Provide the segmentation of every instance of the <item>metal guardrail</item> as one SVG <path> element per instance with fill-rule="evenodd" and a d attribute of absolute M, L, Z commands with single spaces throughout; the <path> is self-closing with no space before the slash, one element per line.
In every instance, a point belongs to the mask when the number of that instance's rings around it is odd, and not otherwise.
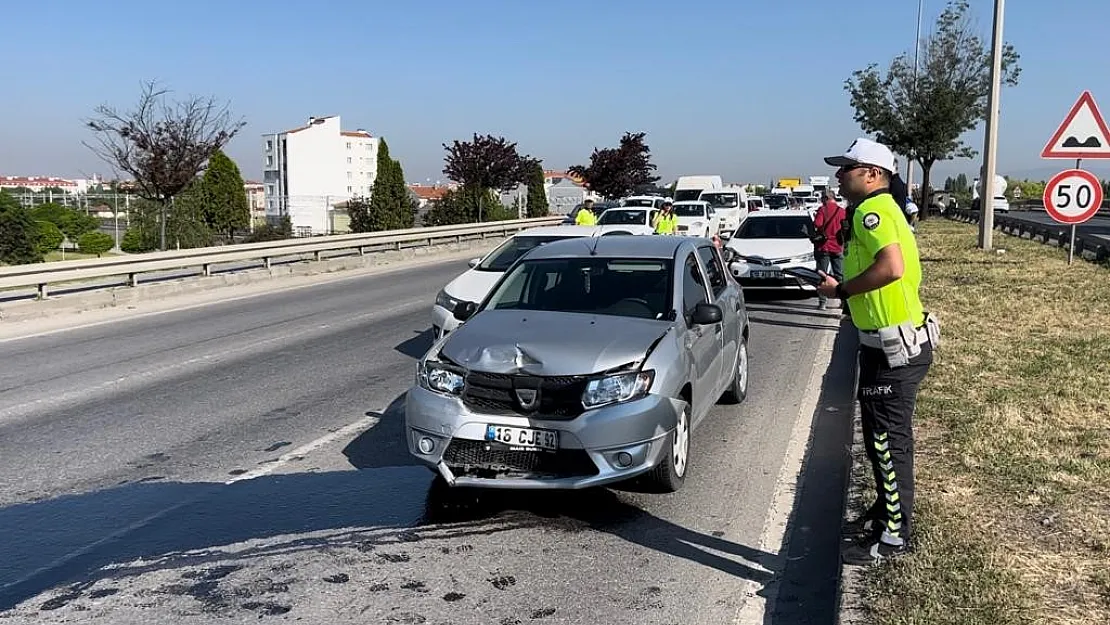
<path fill-rule="evenodd" d="M 324 252 L 356 250 L 359 255 L 376 252 L 391 251 L 498 236 L 506 236 L 527 228 L 559 224 L 564 216 L 548 217 L 365 233 L 326 236 L 146 253 L 138 255 L 0 267 L 0 289 L 37 286 L 39 298 L 46 298 L 51 284 L 127 275 L 128 286 L 136 286 L 144 273 L 177 269 L 201 267 L 203 276 L 211 275 L 212 266 L 225 263 L 261 260 L 268 270 L 272 261 L 281 258 L 311 254 L 313 260 L 320 261 Z"/>
<path fill-rule="evenodd" d="M 1070 243 L 1070 227 L 1060 224 L 1046 224 L 1030 222 L 1019 218 L 994 214 L 994 227 L 1006 234 L 1066 249 Z M 1106 239 L 1077 232 L 1075 240 L 1075 254 L 1089 261 L 1100 262 L 1110 260 L 1110 243 Z M 961 222 L 978 224 L 980 220 L 980 212 L 963 209 L 947 210 L 944 217 Z"/>

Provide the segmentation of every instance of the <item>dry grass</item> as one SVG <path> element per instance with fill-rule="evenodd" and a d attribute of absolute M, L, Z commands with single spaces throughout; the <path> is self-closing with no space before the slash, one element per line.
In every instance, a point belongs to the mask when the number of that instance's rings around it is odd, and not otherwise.
<path fill-rule="evenodd" d="M 918 403 L 917 549 L 914 554 L 866 574 L 864 594 L 875 623 L 952 623 L 986 625 L 998 623 L 1106 624 L 1110 619 L 1110 270 L 1079 260 L 1069 267 L 1064 251 L 996 233 L 994 244 L 1006 253 L 987 253 L 975 248 L 976 227 L 934 218 L 918 228 L 926 278 L 922 295 L 928 309 L 940 314 L 943 341 Z"/>

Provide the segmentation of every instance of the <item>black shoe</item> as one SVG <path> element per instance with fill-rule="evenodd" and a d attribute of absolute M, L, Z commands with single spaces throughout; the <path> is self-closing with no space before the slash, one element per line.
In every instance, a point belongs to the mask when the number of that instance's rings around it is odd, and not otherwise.
<path fill-rule="evenodd" d="M 864 515 L 845 524 L 842 531 L 842 536 L 845 541 L 856 541 L 862 538 L 869 537 L 876 537 L 881 534 L 882 528 L 878 521 L 869 515 Z"/>
<path fill-rule="evenodd" d="M 873 565 L 904 554 L 908 552 L 907 544 L 892 545 L 875 538 L 865 538 L 846 547 L 842 553 L 842 560 L 844 564 L 856 566 L 866 566 Z"/>

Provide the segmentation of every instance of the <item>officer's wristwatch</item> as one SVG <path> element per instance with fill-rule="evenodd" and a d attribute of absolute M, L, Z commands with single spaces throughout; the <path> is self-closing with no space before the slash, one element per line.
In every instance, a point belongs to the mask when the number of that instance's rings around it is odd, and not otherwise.
<path fill-rule="evenodd" d="M 835 293 L 838 299 L 848 299 L 849 295 L 845 291 L 842 283 L 838 283 L 835 288 Z"/>

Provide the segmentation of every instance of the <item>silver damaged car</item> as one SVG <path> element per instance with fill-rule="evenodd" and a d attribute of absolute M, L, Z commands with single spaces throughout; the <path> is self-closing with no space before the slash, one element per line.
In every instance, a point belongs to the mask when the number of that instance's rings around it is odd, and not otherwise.
<path fill-rule="evenodd" d="M 720 251 L 707 239 L 672 236 L 621 236 L 557 241 L 531 250 L 509 269 L 481 303 L 461 302 L 454 311 L 462 326 L 436 343 L 419 362 L 415 385 L 406 394 L 404 434 L 411 453 L 452 485 L 502 488 L 575 489 L 606 485 L 645 475 L 665 493 L 682 487 L 691 458 L 691 434 L 721 398 L 740 403 L 748 392 L 748 320 L 741 288 L 728 272 Z"/>

